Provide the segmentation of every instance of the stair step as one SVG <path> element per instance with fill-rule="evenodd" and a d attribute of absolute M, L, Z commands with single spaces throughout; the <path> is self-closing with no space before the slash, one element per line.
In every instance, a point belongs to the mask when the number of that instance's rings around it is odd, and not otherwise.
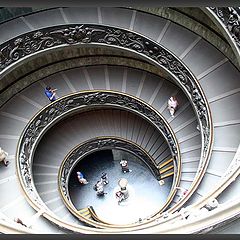
<path fill-rule="evenodd" d="M 160 170 L 160 174 L 164 173 L 168 171 L 169 171 L 169 170 L 174 168 L 174 165 L 172 165 L 166 168 L 161 171 Z"/>
<path fill-rule="evenodd" d="M 167 165 L 168 164 L 174 160 L 172 158 L 170 159 L 165 162 L 161 164 L 160 164 L 158 168 L 160 169 Z"/>
<path fill-rule="evenodd" d="M 174 175 L 174 171 L 173 171 L 169 173 L 161 176 L 161 179 L 163 179 L 171 176 Z"/>

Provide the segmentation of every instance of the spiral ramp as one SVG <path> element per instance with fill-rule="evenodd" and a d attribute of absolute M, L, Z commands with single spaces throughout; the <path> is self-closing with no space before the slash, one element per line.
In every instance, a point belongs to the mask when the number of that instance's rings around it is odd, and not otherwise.
<path fill-rule="evenodd" d="M 0 111 L 0 146 L 9 153 L 10 164 L 7 168 L 1 165 L 0 170 L 1 205 L 1 228 L 3 233 L 63 233 L 67 232 L 100 233 L 197 233 L 203 231 L 218 231 L 213 228 L 220 219 L 224 219 L 223 224 L 218 226 L 224 234 L 225 219 L 236 219 L 240 211 L 238 202 L 239 178 L 237 174 L 228 178 L 227 174 L 238 158 L 240 118 L 239 110 L 239 71 L 221 52 L 200 36 L 171 21 L 152 14 L 131 9 L 115 8 L 55 8 L 19 17 L 1 24 L 0 45 L 23 34 L 50 27 L 72 24 L 94 24 L 114 27 L 131 31 L 162 45 L 181 60 L 196 78 L 208 102 L 213 124 L 213 136 L 211 153 L 204 174 L 199 174 L 199 168 L 201 164 L 202 136 L 198 128 L 198 116 L 190 100 L 182 88 L 171 79 L 156 72 L 141 68 L 143 63 L 148 64 L 142 57 L 128 57 L 137 63 L 133 66 L 121 62 L 121 56 L 117 56 L 120 61 L 113 61 L 107 56 L 102 56 L 102 63 L 94 62 L 92 53 L 88 59 L 64 57 L 61 61 L 62 66 L 51 71 L 46 72 L 30 83 L 25 83 L 16 94 L 12 93 L 11 98 L 2 104 Z M 44 95 L 44 89 L 48 84 L 58 89 L 57 93 L 59 98 L 80 92 L 95 91 L 111 91 L 138 99 L 158 112 L 166 121 L 175 135 L 178 142 L 181 159 L 181 172 L 177 186 L 190 190 L 195 185 L 195 189 L 187 201 L 181 199 L 181 191 L 175 190 L 173 197 L 167 208 L 170 217 L 165 219 L 160 212 L 142 224 L 128 227 L 121 226 L 117 227 L 102 225 L 92 228 L 73 216 L 64 204 L 58 188 L 58 172 L 64 158 L 77 145 L 94 138 L 112 136 L 130 141 L 142 148 L 153 158 L 157 165 L 165 163 L 171 158 L 171 153 L 163 136 L 154 129 L 153 125 L 136 114 L 120 109 L 103 108 L 79 113 L 59 122 L 45 133 L 36 149 L 32 166 L 32 171 L 35 187 L 40 197 L 46 206 L 46 209 L 37 209 L 23 190 L 20 184 L 17 169 L 17 150 L 19 139 L 26 125 L 40 111 L 48 106 L 49 102 Z M 220 205 L 208 213 L 206 222 L 201 214 L 183 221 L 181 209 L 205 204 L 214 197 Z M 1 86 L 3 97 L 6 91 L 32 71 L 44 71 L 44 67 L 36 69 L 30 64 L 28 74 L 25 69 L 17 77 L 8 69 L 3 74 Z M 167 99 L 176 94 L 180 106 L 173 119 L 170 115 L 167 108 Z M 29 226 L 26 228 L 12 221 L 18 215 Z M 237 227 L 239 224 L 237 220 L 228 228 L 238 233 Z M 13 78 L 7 82 L 7 74 Z M 68 63 L 75 61 L 75 66 Z M 176 210 L 171 215 L 171 208 Z M 56 66 L 52 63 L 49 68 Z M 184 203 L 177 207 L 180 202 Z"/>

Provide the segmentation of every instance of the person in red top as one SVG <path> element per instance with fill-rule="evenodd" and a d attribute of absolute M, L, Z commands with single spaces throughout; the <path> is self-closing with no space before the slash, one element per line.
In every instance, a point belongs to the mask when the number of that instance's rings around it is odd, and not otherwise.
<path fill-rule="evenodd" d="M 177 190 L 178 188 L 181 192 L 181 195 L 179 199 L 180 200 L 187 195 L 188 191 L 187 189 L 180 187 L 176 187 Z"/>

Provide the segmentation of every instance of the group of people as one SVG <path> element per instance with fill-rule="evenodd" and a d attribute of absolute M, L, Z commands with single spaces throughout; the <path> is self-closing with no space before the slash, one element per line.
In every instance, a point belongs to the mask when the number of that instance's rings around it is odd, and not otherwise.
<path fill-rule="evenodd" d="M 104 192 L 104 188 L 103 186 L 109 183 L 107 173 L 103 172 L 101 176 L 100 180 L 98 180 L 96 184 L 95 184 L 93 188 L 97 192 L 97 196 L 102 196 L 107 193 Z M 82 172 L 78 171 L 77 174 L 77 176 L 79 183 L 84 185 L 88 184 L 88 182 Z"/>
<path fill-rule="evenodd" d="M 101 176 L 100 180 L 97 181 L 93 188 L 96 192 L 97 196 L 103 196 L 106 194 L 107 194 L 104 190 L 104 186 L 108 184 L 109 182 L 107 173 L 103 172 Z M 126 159 L 123 159 L 120 161 L 121 169 L 123 173 L 131 172 L 133 171 L 129 169 L 128 162 Z M 77 177 L 80 184 L 84 185 L 88 184 L 88 182 L 83 173 L 79 171 L 77 171 Z M 117 198 L 122 200 L 123 196 L 124 195 L 119 192 L 115 194 Z"/>

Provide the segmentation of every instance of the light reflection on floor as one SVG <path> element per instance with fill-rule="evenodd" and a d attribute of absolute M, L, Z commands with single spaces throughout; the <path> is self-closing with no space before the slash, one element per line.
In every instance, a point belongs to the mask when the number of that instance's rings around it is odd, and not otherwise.
<path fill-rule="evenodd" d="M 126 224 L 135 222 L 140 218 L 141 218 L 145 217 L 154 213 L 158 210 L 158 205 L 157 208 L 152 204 L 146 208 L 143 206 L 149 205 L 151 202 L 147 196 L 147 198 L 140 194 L 136 194 L 135 190 L 134 189 L 131 185 L 128 185 L 127 188 L 129 192 L 129 198 L 123 201 L 119 204 L 118 203 L 117 199 L 115 198 L 115 194 L 119 189 L 119 187 L 117 187 L 111 192 L 111 196 L 108 201 L 106 198 L 106 202 L 107 208 L 98 208 L 97 213 L 100 218 L 105 221 L 114 224 Z M 114 213 L 114 218 L 113 216 Z"/>
<path fill-rule="evenodd" d="M 84 170 L 85 174 L 89 182 L 89 184 L 82 186 L 74 181 L 71 182 L 70 193 L 72 201 L 78 210 L 79 209 L 84 208 L 89 205 L 93 206 L 94 209 L 99 218 L 107 222 L 114 224 L 127 224 L 137 222 L 141 218 L 145 218 L 159 211 L 160 208 L 165 204 L 171 187 L 171 179 L 166 179 L 165 183 L 162 187 L 154 177 L 148 167 L 143 163 L 134 159 L 129 160 L 129 165 L 133 172 L 126 173 L 122 173 L 121 168 L 118 161 L 114 161 L 113 159 L 107 159 L 106 157 L 100 161 L 91 157 L 92 161 L 88 161 L 79 167 Z M 115 196 L 115 192 L 119 190 L 118 181 L 121 178 L 126 178 L 128 181 L 129 199 L 119 205 Z M 106 171 L 109 177 L 109 183 L 105 187 L 105 191 L 107 194 L 102 197 L 98 197 L 93 189 L 93 186 L 100 176 L 103 171 Z"/>

